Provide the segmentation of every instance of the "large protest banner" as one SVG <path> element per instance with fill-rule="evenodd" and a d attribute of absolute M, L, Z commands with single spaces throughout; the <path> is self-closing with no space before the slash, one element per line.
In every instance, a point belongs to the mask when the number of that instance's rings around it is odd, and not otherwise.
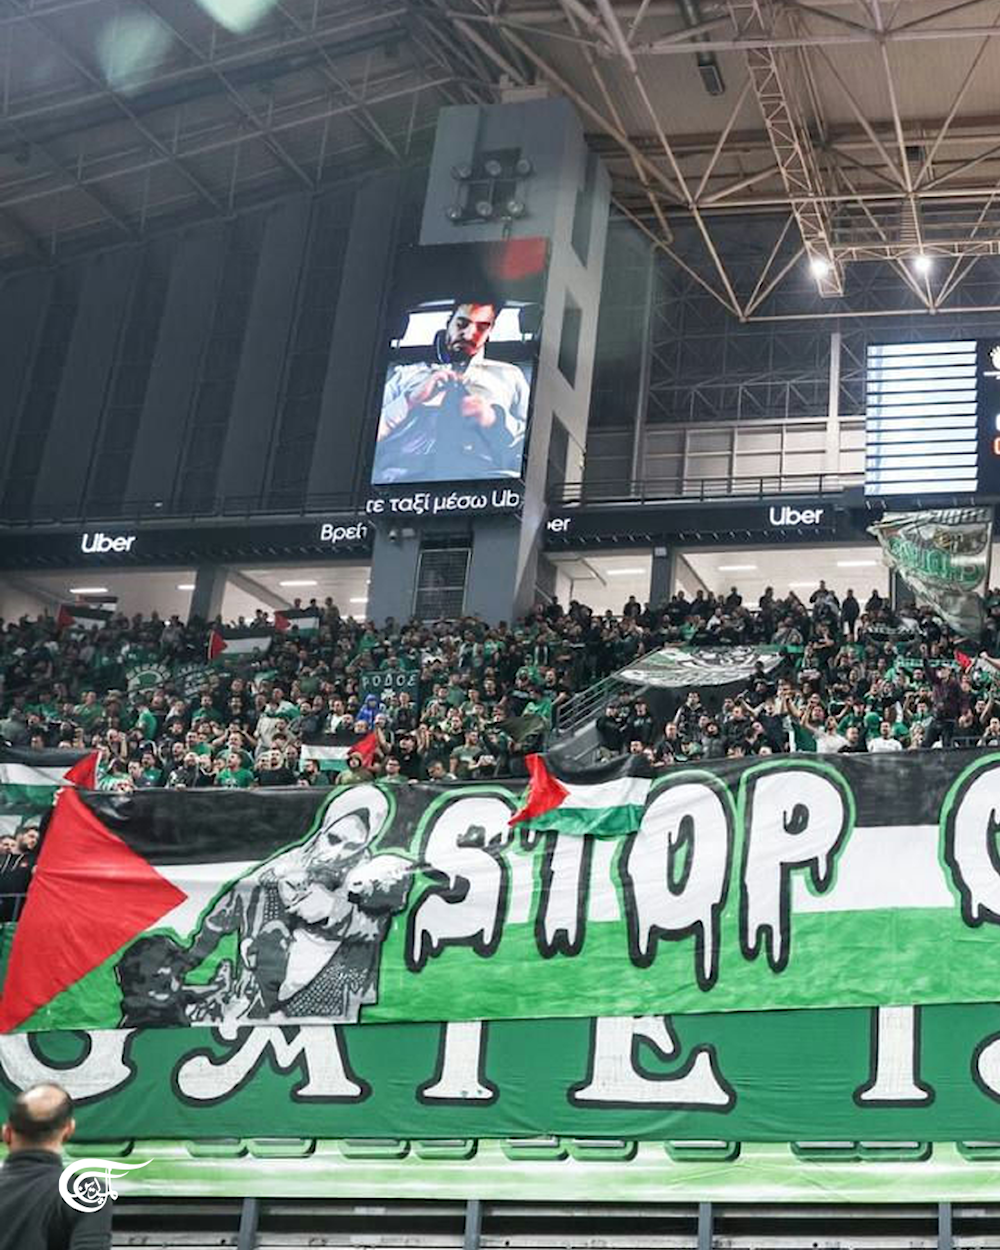
<path fill-rule="evenodd" d="M 62 1083 L 76 1099 L 81 1135 L 87 1139 L 280 1135 L 373 1138 L 494 1138 L 557 1135 L 598 1139 L 722 1141 L 994 1140 L 1000 1093 L 1000 1006 L 990 1005 L 752 1013 L 590 1020 L 583 1019 L 289 1028 L 130 1030 L 0 1037 L 0 1079 L 9 1090 L 47 1079 Z"/>
<path fill-rule="evenodd" d="M 2 1002 L 4 1030 L 536 1018 L 994 1001 L 1000 929 L 1000 876 L 994 846 L 1000 753 L 929 752 L 896 757 L 781 758 L 674 769 L 653 780 L 620 763 L 570 780 L 539 769 L 528 800 L 504 782 L 444 787 L 364 784 L 333 791 L 96 793 L 62 790 L 14 942 Z M 509 823 L 517 809 L 529 813 L 523 825 Z M 624 830 L 614 814 L 632 809 Z"/>

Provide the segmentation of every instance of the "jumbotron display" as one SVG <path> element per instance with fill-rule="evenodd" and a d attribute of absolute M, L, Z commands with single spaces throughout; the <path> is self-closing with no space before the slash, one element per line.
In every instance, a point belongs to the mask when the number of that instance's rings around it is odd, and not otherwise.
<path fill-rule="evenodd" d="M 387 487 L 398 484 L 516 479 L 521 476 L 530 419 L 533 376 L 537 357 L 546 264 L 546 243 L 540 238 L 496 244 L 414 247 L 404 254 L 396 279 L 390 318 L 390 344 L 379 413 L 371 480 L 373 486 Z"/>

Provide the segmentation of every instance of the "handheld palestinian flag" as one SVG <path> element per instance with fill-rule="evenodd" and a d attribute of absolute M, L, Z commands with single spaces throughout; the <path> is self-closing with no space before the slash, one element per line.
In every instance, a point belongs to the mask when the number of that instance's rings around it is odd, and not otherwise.
<path fill-rule="evenodd" d="M 230 629 L 224 627 L 213 629 L 208 637 L 208 661 L 239 659 L 266 654 L 271 647 L 273 636 L 270 632 L 264 633 L 254 631 Z"/>
<path fill-rule="evenodd" d="M 620 756 L 603 765 L 588 768 L 585 773 L 556 764 L 551 756 L 530 753 L 525 760 L 529 773 L 529 785 L 521 809 L 510 819 L 510 824 L 530 829 L 607 837 L 625 836 L 638 828 L 652 781 L 652 771 L 645 757 L 634 755 Z"/>
<path fill-rule="evenodd" d="M 315 636 L 319 631 L 321 616 L 319 608 L 297 609 L 276 610 L 274 618 L 276 630 L 282 633 L 287 633 L 294 630 L 301 636 Z"/>
<path fill-rule="evenodd" d="M 337 733 L 307 736 L 303 741 L 300 750 L 300 769 L 309 760 L 316 760 L 321 772 L 338 772 L 346 769 L 349 755 L 355 753 L 360 754 L 365 765 L 370 765 L 378 746 L 378 736 L 373 732 L 360 736 L 351 730 L 342 730 Z"/>
<path fill-rule="evenodd" d="M 60 630 L 73 628 L 88 631 L 94 631 L 102 628 L 113 618 L 113 611 L 94 608 L 79 604 L 61 605 L 56 620 L 57 626 Z"/>
<path fill-rule="evenodd" d="M 39 750 L 0 747 L 0 832 L 13 832 L 28 820 L 39 818 L 50 810 L 59 787 L 67 785 L 90 789 L 95 785 L 96 752 L 48 749 Z"/>

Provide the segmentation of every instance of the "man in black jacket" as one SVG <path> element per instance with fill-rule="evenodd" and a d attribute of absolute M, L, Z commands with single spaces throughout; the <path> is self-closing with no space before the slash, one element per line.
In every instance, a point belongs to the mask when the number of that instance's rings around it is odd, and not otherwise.
<path fill-rule="evenodd" d="M 41 1083 L 19 1094 L 11 1106 L 1 1134 L 9 1152 L 0 1172 L 0 1250 L 108 1250 L 111 1245 L 111 1204 L 87 1214 L 75 1210 L 64 1202 L 57 1187 L 64 1164 L 60 1151 L 75 1129 L 72 1099 L 60 1086 Z"/>

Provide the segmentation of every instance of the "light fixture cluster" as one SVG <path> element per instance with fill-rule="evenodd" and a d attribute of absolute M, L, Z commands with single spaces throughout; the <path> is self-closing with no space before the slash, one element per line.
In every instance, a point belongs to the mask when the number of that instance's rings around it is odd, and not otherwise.
<path fill-rule="evenodd" d="M 504 152 L 485 154 L 474 164 L 466 162 L 457 163 L 452 168 L 452 176 L 456 184 L 456 198 L 445 210 L 446 218 L 455 225 L 479 224 L 494 220 L 508 223 L 523 217 L 528 210 L 520 184 L 534 173 L 532 162 L 516 149 Z"/>
<path fill-rule="evenodd" d="M 826 257 L 816 254 L 809 257 L 809 269 L 813 278 L 820 282 L 827 277 L 831 270 L 831 263 Z M 921 276 L 929 275 L 933 267 L 933 258 L 924 252 L 920 252 L 913 256 L 911 261 L 913 269 Z"/>

